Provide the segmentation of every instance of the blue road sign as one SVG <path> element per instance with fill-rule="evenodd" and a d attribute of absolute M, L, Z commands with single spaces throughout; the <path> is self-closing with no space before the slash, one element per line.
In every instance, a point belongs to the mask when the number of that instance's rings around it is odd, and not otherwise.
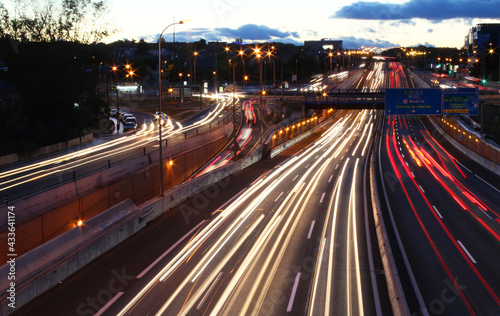
<path fill-rule="evenodd" d="M 479 93 L 477 88 L 461 88 L 457 89 L 450 89 L 444 90 L 443 114 L 450 115 L 479 115 Z"/>
<path fill-rule="evenodd" d="M 441 89 L 428 88 L 422 89 L 398 88 L 386 88 L 385 105 L 385 113 L 388 115 L 442 115 L 442 93 Z"/>

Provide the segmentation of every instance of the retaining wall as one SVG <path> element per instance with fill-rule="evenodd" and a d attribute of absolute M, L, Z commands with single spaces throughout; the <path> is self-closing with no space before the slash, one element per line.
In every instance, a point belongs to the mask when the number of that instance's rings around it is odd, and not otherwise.
<path fill-rule="evenodd" d="M 80 144 L 80 138 L 76 138 L 66 142 L 62 142 L 55 144 L 41 147 L 32 155 L 30 155 L 29 159 L 59 151 L 75 146 Z M 3 156 L 0 156 L 0 166 L 4 165 L 18 162 L 24 160 L 16 153 L 7 155 Z M 88 134 L 81 137 L 81 144 L 89 142 L 93 140 L 93 134 Z"/>
<path fill-rule="evenodd" d="M 469 129 L 451 116 L 445 116 L 443 117 L 434 117 L 430 120 L 441 134 L 455 147 L 467 156 L 480 164 L 484 167 L 498 175 L 500 175 L 500 149 L 484 141 L 478 133 Z"/>

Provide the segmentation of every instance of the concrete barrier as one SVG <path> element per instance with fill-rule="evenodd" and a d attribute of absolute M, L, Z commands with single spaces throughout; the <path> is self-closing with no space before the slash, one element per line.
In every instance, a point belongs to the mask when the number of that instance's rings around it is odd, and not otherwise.
<path fill-rule="evenodd" d="M 0 281 L 0 288 L 3 294 L 0 298 L 2 315 L 8 315 L 25 304 L 49 289 L 128 237 L 139 229 L 144 226 L 133 216 L 139 213 L 137 207 L 130 201 L 125 201 L 87 221 L 84 226 L 78 226 L 41 246 L 15 258 L 15 265 L 6 264 L 0 267 L 0 275 L 6 276 L 14 270 L 15 280 L 11 281 L 3 276 Z M 8 305 L 15 301 L 15 309 Z"/>
<path fill-rule="evenodd" d="M 374 226 L 375 226 L 378 244 L 383 266 L 390 301 L 392 309 L 394 315 L 410 315 L 408 306 L 402 285 L 399 276 L 398 270 L 395 263 L 392 250 L 381 210 L 376 181 L 374 155 L 372 154 L 370 161 L 370 176 L 369 176 L 371 196 L 371 200 L 373 211 Z"/>
<path fill-rule="evenodd" d="M 466 146 L 461 143 L 445 131 L 442 128 L 435 120 L 431 118 L 430 121 L 434 126 L 439 133 L 446 139 L 456 148 L 472 160 L 477 162 L 485 168 L 496 174 L 500 176 L 500 165 L 494 162 L 475 152 Z M 476 135 L 476 139 L 478 139 L 482 146 L 487 146 L 491 147 L 490 152 L 495 152 L 495 156 L 500 157 L 500 150 L 485 142 Z M 461 124 L 462 129 L 468 129 L 465 125 Z M 469 134 L 475 133 L 469 129 L 468 131 Z"/>
<path fill-rule="evenodd" d="M 27 158 L 30 159 L 45 155 L 66 149 L 80 144 L 80 138 L 75 138 L 66 142 L 62 142 L 55 144 L 41 147 L 32 155 Z M 11 154 L 4 156 L 0 156 L 0 166 L 18 162 L 24 160 L 17 154 Z M 93 140 L 93 134 L 88 134 L 81 137 L 81 142 L 82 144 Z"/>
<path fill-rule="evenodd" d="M 12 154 L 6 155 L 0 157 L 0 166 L 9 164 L 18 162 L 20 161 L 19 157 L 20 156 L 16 153 Z"/>

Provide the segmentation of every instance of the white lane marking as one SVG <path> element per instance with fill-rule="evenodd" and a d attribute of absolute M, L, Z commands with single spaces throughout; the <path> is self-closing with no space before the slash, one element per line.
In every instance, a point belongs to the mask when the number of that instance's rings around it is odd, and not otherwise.
<path fill-rule="evenodd" d="M 466 167 L 461 163 L 457 160 L 455 161 L 466 170 L 471 173 L 473 173 L 471 170 Z"/>
<path fill-rule="evenodd" d="M 411 173 L 413 177 L 414 179 L 415 177 L 415 176 L 413 172 L 411 172 Z"/>
<path fill-rule="evenodd" d="M 483 179 L 477 175 L 475 173 L 475 176 L 486 184 L 490 186 L 490 187 L 494 189 L 498 192 L 500 192 L 500 190 L 495 187 Z"/>
<path fill-rule="evenodd" d="M 276 203 L 282 195 L 283 193 L 282 191 L 275 200 Z"/>
<path fill-rule="evenodd" d="M 328 183 L 330 183 L 333 177 L 333 175 L 331 175 L 328 181 Z"/>
<path fill-rule="evenodd" d="M 409 166 L 408 162 L 405 162 L 408 167 L 409 167 Z"/>
<path fill-rule="evenodd" d="M 287 308 L 287 312 L 290 312 L 292 309 L 293 304 L 297 289 L 299 280 L 300 280 L 301 273 L 299 272 L 296 277 L 295 280 L 292 290 L 291 297 L 290 296 L 289 302 Z"/>
<path fill-rule="evenodd" d="M 335 168 L 336 169 L 340 166 L 337 164 Z"/>
<path fill-rule="evenodd" d="M 196 309 L 199 310 L 201 309 L 204 303 L 215 286 L 218 282 L 223 273 L 224 272 L 220 272 L 217 277 L 212 284 L 205 295 L 204 296 L 198 305 Z"/>
<path fill-rule="evenodd" d="M 315 220 L 314 219 L 311 223 L 310 229 L 308 234 L 307 239 L 311 239 L 310 238 L 312 234 L 313 229 L 315 224 Z"/>
<path fill-rule="evenodd" d="M 425 192 L 425 191 L 421 186 L 420 184 L 419 187 L 424 194 Z"/>
<path fill-rule="evenodd" d="M 202 221 L 179 240 L 166 251 L 152 263 L 136 277 L 138 279 L 145 275 L 150 269 L 151 269 L 161 260 L 169 253 L 174 249 L 183 241 L 202 225 L 206 221 Z"/>
<path fill-rule="evenodd" d="M 473 258 L 469 252 L 462 243 L 458 240 L 457 241 L 458 243 L 467 255 L 471 261 L 475 264 L 477 263 L 474 258 Z"/>
<path fill-rule="evenodd" d="M 402 157 L 405 158 L 404 154 L 401 154 Z"/>
<path fill-rule="evenodd" d="M 119 297 L 125 293 L 123 292 L 118 292 L 110 301 L 97 312 L 94 316 L 99 316 L 103 314 Z"/>
<path fill-rule="evenodd" d="M 324 192 L 321 197 L 320 199 L 320 203 L 322 203 L 325 196 L 325 192 Z"/>
<path fill-rule="evenodd" d="M 293 179 L 292 182 L 295 181 L 298 176 L 297 174 Z"/>
<path fill-rule="evenodd" d="M 483 214 L 489 218 L 491 220 L 493 220 L 493 218 L 487 214 L 485 210 L 482 209 L 482 207 L 478 206 L 478 209 L 483 212 Z"/>
<path fill-rule="evenodd" d="M 307 164 L 305 168 L 306 170 L 308 168 L 310 164 Z"/>
<path fill-rule="evenodd" d="M 432 206 L 438 216 L 442 219 L 443 219 L 443 216 L 441 214 L 434 205 Z"/>

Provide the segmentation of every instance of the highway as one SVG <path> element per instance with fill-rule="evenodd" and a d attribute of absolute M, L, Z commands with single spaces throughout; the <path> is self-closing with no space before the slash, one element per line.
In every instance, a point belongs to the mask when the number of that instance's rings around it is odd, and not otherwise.
<path fill-rule="evenodd" d="M 235 159 L 235 151 L 236 153 L 236 157 L 241 156 L 243 157 L 247 154 L 251 152 L 253 148 L 258 145 L 262 134 L 262 125 L 258 116 L 258 111 L 253 107 L 259 101 L 251 99 L 243 102 L 241 107 L 242 117 L 243 119 L 237 132 L 238 134 L 234 141 L 226 146 L 227 147 L 192 176 L 193 179 L 206 173 L 216 169 L 222 167 Z M 235 143 L 237 144 L 235 149 Z"/>
<path fill-rule="evenodd" d="M 408 275 L 401 274 L 412 313 L 426 315 L 494 315 L 500 313 L 500 280 L 496 263 L 500 258 L 498 248 L 500 237 L 500 204 L 498 183 L 500 179 L 454 149 L 434 128 L 430 117 L 408 116 L 387 116 L 385 121 L 381 139 L 378 147 L 379 171 L 384 181 L 384 193 L 380 192 L 387 208 L 386 219 L 394 227 L 394 246 L 403 248 L 399 261 L 399 271 L 408 271 Z M 407 77 L 398 66 L 392 65 L 389 83 L 391 87 L 406 87 L 413 84 L 402 80 Z"/>
<path fill-rule="evenodd" d="M 119 315 L 168 315 L 172 314 L 185 315 L 201 314 L 220 315 L 248 314 L 277 315 L 293 314 L 324 315 L 338 314 L 347 315 L 382 314 L 379 286 L 375 272 L 371 239 L 374 235 L 369 221 L 365 179 L 371 135 L 378 116 L 371 110 L 342 113 L 336 122 L 313 143 L 271 171 L 265 173 L 238 195 L 232 198 L 213 214 L 209 221 L 204 222 L 196 234 L 145 286 L 120 297 L 106 312 Z"/>
<path fill-rule="evenodd" d="M 95 290 L 72 299 L 66 294 L 71 287 L 78 286 L 77 276 L 62 288 L 52 290 L 69 299 L 64 305 L 67 309 L 49 304 L 57 296 L 47 294 L 22 312 L 29 313 L 30 308 L 46 309 L 54 314 L 76 311 L 77 315 L 89 315 L 96 312 L 100 315 L 149 315 L 194 314 L 231 315 L 235 313 L 271 315 L 317 315 L 321 314 L 382 315 L 390 311 L 385 288 L 385 282 L 376 246 L 370 206 L 365 197 L 367 193 L 365 178 L 374 129 L 382 114 L 369 110 L 359 111 L 342 111 L 322 130 L 271 161 L 263 161 L 262 164 L 274 164 L 263 171 L 260 163 L 245 170 L 245 183 L 237 193 L 232 188 L 216 199 L 221 202 L 209 211 L 203 207 L 204 218 L 198 222 L 192 222 L 179 233 L 168 237 L 168 242 L 154 250 L 158 257 L 147 255 L 148 260 L 128 260 L 142 257 L 139 253 L 152 251 L 145 248 L 123 250 L 122 259 L 109 252 L 102 261 L 121 262 L 134 277 L 132 282 L 111 298 L 96 306 L 85 300 L 85 294 L 90 298 L 100 292 L 95 283 L 89 287 Z M 92 279 L 107 272 L 100 265 L 93 265 Z M 185 205 L 178 210 L 185 218 Z M 91 281 L 80 276 L 81 283 Z M 159 244 L 153 236 L 147 239 Z M 174 221 L 165 227 L 173 227 Z"/>
<path fill-rule="evenodd" d="M 178 314 L 184 315 L 203 314 L 217 315 L 254 314 L 283 315 L 289 312 L 299 315 L 361 314 L 373 312 L 378 304 L 378 287 L 372 281 L 368 256 L 363 189 L 363 178 L 369 140 L 367 128 L 372 122 L 368 111 L 344 115 L 314 143 L 300 153 L 259 178 L 248 188 L 233 198 L 212 216 L 166 266 L 133 296 L 123 294 L 110 309 L 110 314 L 126 315 L 147 314 L 163 315 Z M 376 300 L 373 294 L 374 288 L 377 293 Z"/>
<path fill-rule="evenodd" d="M 109 167 L 108 162 L 113 165 L 134 157 L 153 151 L 158 149 L 158 123 L 142 124 L 137 131 L 93 146 L 75 151 L 71 151 L 15 165 L 14 167 L 8 166 L 0 170 L 0 191 L 3 195 L 7 195 L 11 203 L 22 198 L 73 180 L 73 175 L 78 178 Z M 168 120 L 162 130 L 162 140 L 171 145 L 185 140 L 185 133 L 196 133 L 196 129 L 209 129 L 211 124 L 217 124 L 228 117 L 232 113 L 226 113 L 222 110 L 231 104 L 233 95 L 220 95 L 216 106 L 200 112 L 198 116 L 183 125 L 175 120 Z"/>
<path fill-rule="evenodd" d="M 371 239 L 374 235 L 368 219 L 369 210 L 366 202 L 365 177 L 369 147 L 377 115 L 371 110 L 341 113 L 338 119 L 318 140 L 252 183 L 250 187 L 231 199 L 216 212 L 211 220 L 206 222 L 175 257 L 156 274 L 146 286 L 136 289 L 137 294 L 122 296 L 109 310 L 110 314 L 126 315 L 145 314 L 165 315 L 174 314 L 187 315 L 198 314 L 223 315 L 244 314 L 280 315 L 291 314 L 326 315 L 337 314 L 348 315 L 383 314 L 374 263 Z"/>
<path fill-rule="evenodd" d="M 115 248 L 15 314 L 28 315 L 41 310 L 51 315 L 369 315 L 392 315 L 374 228 L 367 177 L 371 152 L 375 157 L 381 207 L 411 315 L 500 315 L 500 275 L 496 264 L 499 260 L 500 222 L 499 178 L 461 154 L 436 132 L 430 118 L 414 116 L 387 116 L 376 110 L 341 110 L 323 128 L 273 159 L 259 162 L 173 209 L 135 236 Z M 363 90 L 391 87 L 416 87 L 400 64 L 379 62 L 372 64 L 352 87 Z M 247 101 L 242 104 L 245 122 L 237 140 L 240 146 L 250 143 L 253 109 L 259 102 Z M 233 157 L 229 146 L 206 168 L 215 168 L 217 164 L 227 164 Z"/>
<path fill-rule="evenodd" d="M 384 130 L 384 138 L 380 144 L 381 171 L 384 177 L 389 205 L 412 271 L 421 295 L 421 302 L 415 311 L 426 311 L 432 315 L 440 311 L 444 312 L 448 315 L 491 315 L 500 313 L 500 280 L 496 263 L 500 258 L 500 254 L 497 250 L 500 237 L 499 212 L 500 208 L 499 189 L 492 184 L 498 184 L 500 179 L 490 175 L 487 181 L 473 171 L 481 168 L 459 154 L 452 155 L 447 142 L 432 133 L 433 129 L 427 118 L 391 116 L 387 119 Z M 465 167 L 466 160 L 470 167 Z"/>

